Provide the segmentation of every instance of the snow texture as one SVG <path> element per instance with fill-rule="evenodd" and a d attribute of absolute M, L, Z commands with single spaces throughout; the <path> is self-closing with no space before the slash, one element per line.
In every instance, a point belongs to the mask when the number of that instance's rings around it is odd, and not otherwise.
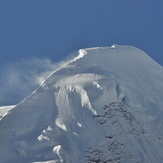
<path fill-rule="evenodd" d="M 114 45 L 111 47 L 98 47 L 79 50 L 77 56 L 52 74 L 33 93 L 12 109 L 0 108 L 0 115 L 4 117 L 0 121 L 0 161 L 4 163 L 14 162 L 19 163 L 115 163 L 163 163 L 163 117 L 163 68 L 141 50 L 130 46 L 124 46 Z"/>

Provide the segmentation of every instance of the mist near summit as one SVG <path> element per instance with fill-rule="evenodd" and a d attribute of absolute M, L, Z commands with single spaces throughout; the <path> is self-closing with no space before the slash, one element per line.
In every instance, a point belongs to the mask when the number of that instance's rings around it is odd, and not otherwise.
<path fill-rule="evenodd" d="M 22 60 L 12 63 L 8 64 L 6 64 L 2 70 L 1 68 L 0 88 L 0 106 L 10 105 L 14 105 L 19 103 L 24 98 L 33 92 L 48 76 L 53 71 L 58 68 L 60 64 L 58 63 L 53 63 L 48 59 L 34 58 L 28 59 L 30 58 Z"/>

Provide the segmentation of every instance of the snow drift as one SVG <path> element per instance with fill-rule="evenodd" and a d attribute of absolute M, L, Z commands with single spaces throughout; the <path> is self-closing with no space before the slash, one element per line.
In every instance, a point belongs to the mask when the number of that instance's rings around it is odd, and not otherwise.
<path fill-rule="evenodd" d="M 82 163 L 86 162 L 107 163 L 122 162 L 126 163 L 137 162 L 144 163 L 163 162 L 163 100 L 163 68 L 142 51 L 136 48 L 128 46 L 119 46 L 115 45 L 111 47 L 99 47 L 79 50 L 79 54 L 65 65 L 51 74 L 45 82 L 41 84 L 39 88 L 17 106 L 10 110 L 8 114 L 1 119 L 0 124 L 0 160 L 4 163 L 14 162 L 19 163 L 39 162 L 54 163 Z"/>

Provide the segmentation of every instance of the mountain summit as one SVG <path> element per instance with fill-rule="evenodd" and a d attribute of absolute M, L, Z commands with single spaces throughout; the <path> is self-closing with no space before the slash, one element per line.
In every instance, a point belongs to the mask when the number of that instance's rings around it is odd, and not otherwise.
<path fill-rule="evenodd" d="M 1 118 L 0 123 L 0 158 L 1 162 L 6 163 L 12 162 L 19 163 L 85 163 L 153 163 L 163 163 L 163 82 L 163 68 L 142 51 L 134 47 L 113 45 L 112 47 L 102 47 L 83 49 L 79 50 L 77 56 L 66 64 L 54 72 L 40 85 L 38 89 L 16 106 L 10 110 L 8 114 Z"/>

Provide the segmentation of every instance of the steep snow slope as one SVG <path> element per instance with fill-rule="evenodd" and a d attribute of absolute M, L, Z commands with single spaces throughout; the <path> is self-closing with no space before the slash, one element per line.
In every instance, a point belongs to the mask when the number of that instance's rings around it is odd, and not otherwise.
<path fill-rule="evenodd" d="M 127 46 L 114 46 L 110 47 L 92 48 L 80 50 L 78 56 L 56 71 L 34 92 L 22 102 L 9 112 L 0 122 L 0 160 L 4 163 L 14 162 L 19 163 L 35 162 L 72 163 L 94 162 L 98 163 L 105 162 L 130 162 L 151 163 L 155 162 L 159 163 L 163 162 L 163 100 L 163 68 L 142 51 L 133 47 Z"/>

